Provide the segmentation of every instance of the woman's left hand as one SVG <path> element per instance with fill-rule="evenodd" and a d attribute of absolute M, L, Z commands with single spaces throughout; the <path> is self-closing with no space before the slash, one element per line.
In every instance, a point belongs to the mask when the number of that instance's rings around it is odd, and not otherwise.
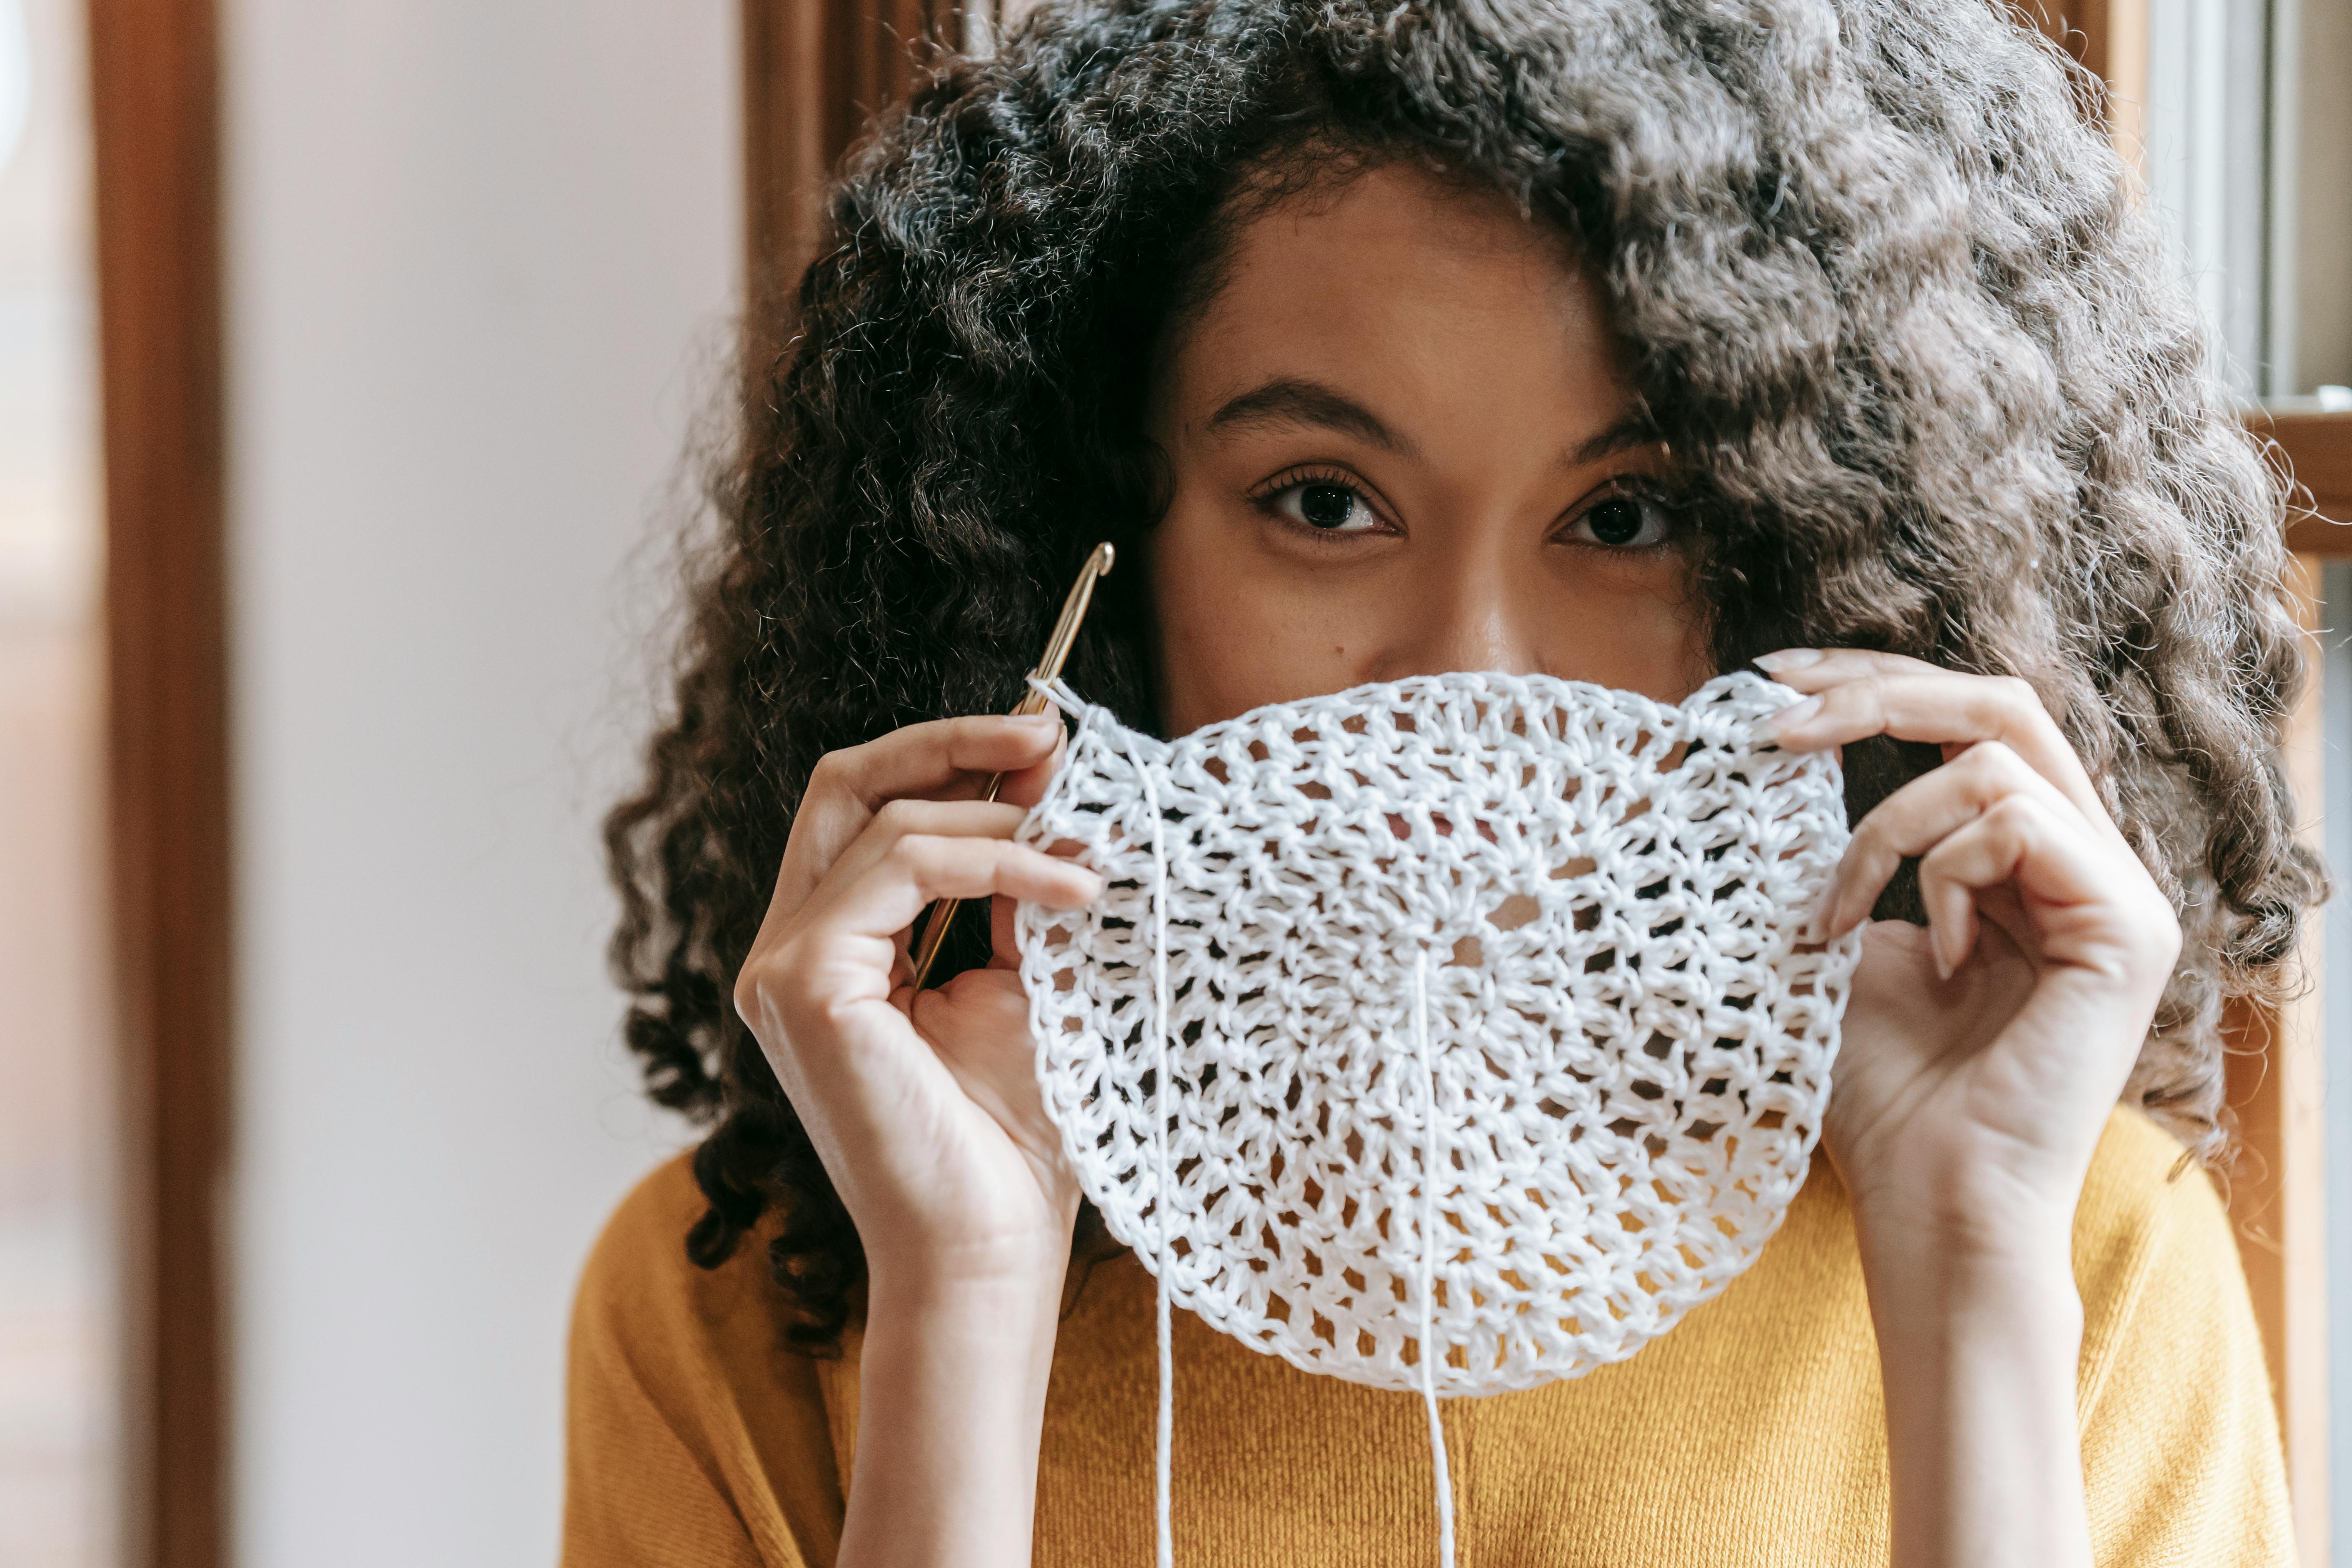
<path fill-rule="evenodd" d="M 1848 650 L 1790 650 L 1756 660 L 1774 678 L 1809 696 L 1775 717 L 1778 742 L 1791 751 L 1827 749 L 1878 734 L 1941 745 L 1946 764 L 1895 791 L 1860 822 L 1819 917 L 1827 937 L 1861 926 L 1904 858 L 1916 857 L 1928 927 L 1869 921 L 1845 1022 L 1823 1141 L 1847 1186 L 1865 1249 L 1916 1255 L 1921 1245 L 1978 1256 L 2021 1244 L 2063 1248 L 2091 1154 L 2130 1072 L 2179 952 L 2180 933 L 2172 910 L 2105 810 L 2089 777 L 2030 686 L 2020 680 L 1956 673 L 1898 656 Z"/>

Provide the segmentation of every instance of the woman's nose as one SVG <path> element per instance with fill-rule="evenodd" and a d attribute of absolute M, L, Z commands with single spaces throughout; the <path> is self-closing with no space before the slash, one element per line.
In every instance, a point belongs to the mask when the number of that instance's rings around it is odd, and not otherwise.
<path fill-rule="evenodd" d="M 1502 562 L 1472 558 L 1415 573 L 1408 591 L 1413 602 L 1397 620 L 1405 634 L 1391 646 L 1391 662 L 1401 667 L 1383 673 L 1385 678 L 1457 671 L 1495 671 L 1522 675 L 1538 670 L 1538 628 L 1533 625 L 1528 595 L 1515 591 L 1510 574 Z"/>

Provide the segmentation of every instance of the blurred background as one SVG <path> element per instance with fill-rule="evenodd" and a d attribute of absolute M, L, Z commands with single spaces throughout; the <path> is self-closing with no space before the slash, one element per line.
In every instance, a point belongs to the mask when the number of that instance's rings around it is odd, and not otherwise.
<path fill-rule="evenodd" d="M 101 661 L 98 574 L 102 548 L 83 22 L 74 0 L 0 0 L 0 996 L 7 1000 L 0 1032 L 0 1565 L 92 1565 L 115 1562 L 109 1488 L 116 1446 L 109 1166 L 111 1042 L 107 1022 Z"/>
<path fill-rule="evenodd" d="M 0 1568 L 503 1564 L 552 1560 L 560 1503 L 562 1364 L 569 1290 L 598 1224 L 635 1178 L 688 1136 L 637 1099 L 600 951 L 613 914 L 594 835 L 642 737 L 688 438 L 723 388 L 730 329 L 745 296 L 787 281 L 813 238 L 814 191 L 858 123 L 937 48 L 984 49 L 1010 16 L 972 0 L 0 0 Z M 2305 482 L 2294 586 L 2315 630 L 2352 616 L 2352 0 L 2055 0 L 2029 15 L 2113 84 L 2109 126 L 2165 216 L 2247 411 Z M 2352 1568 L 2352 1342 L 2329 1349 L 2330 1301 L 2352 1305 L 2352 1094 L 2322 1095 L 2326 1071 L 2352 1085 L 2352 918 L 2314 932 L 2310 995 L 2240 1019 L 2231 1087 L 2245 1138 L 2231 1198 L 2273 1362 L 2306 1562 Z M 2292 753 L 2311 835 L 2352 866 L 2352 642 L 2324 632 Z"/>
<path fill-rule="evenodd" d="M 212 20 L 216 189 L 213 234 L 155 183 L 189 176 L 205 6 L 0 0 L 0 1568 L 109 1568 L 133 1561 L 307 1564 L 549 1562 L 561 1499 L 558 1416 L 569 1288 L 597 1226 L 637 1174 L 684 1139 L 635 1096 L 600 952 L 612 916 L 593 832 L 640 740 L 645 630 L 689 424 L 711 394 L 743 267 L 739 20 L 730 0 L 401 0 L 400 5 L 230 0 Z M 138 795 L 125 837 L 175 836 L 226 806 L 226 864 L 110 865 L 109 784 Z M 100 247 L 145 332 L 120 398 L 102 397 Z M 184 342 L 177 246 L 212 247 L 218 360 Z M 109 756 L 109 642 L 145 707 L 149 741 Z M 109 434 L 138 448 L 121 496 L 132 559 L 107 560 Z M 206 705 L 189 672 L 211 659 L 221 704 L 216 770 L 183 730 Z M 108 912 L 120 872 L 137 975 L 118 1009 Z M 211 630 L 189 624 L 208 595 L 184 535 L 211 527 L 221 612 Z M 217 982 L 184 971 L 226 963 L 234 1008 L 225 1037 L 204 1026 Z M 135 606 L 107 625 L 115 577 Z M 226 919 L 226 942 L 185 927 Z"/>

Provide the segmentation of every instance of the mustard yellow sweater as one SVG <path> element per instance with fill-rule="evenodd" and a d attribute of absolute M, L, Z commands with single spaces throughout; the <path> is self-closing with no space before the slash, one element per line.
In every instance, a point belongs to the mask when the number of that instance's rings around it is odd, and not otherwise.
<path fill-rule="evenodd" d="M 1887 1479 L 1877 1362 L 1849 1212 L 1834 1173 L 1820 1161 L 1783 1227 L 1748 1273 L 1630 1362 L 1530 1392 L 1444 1405 L 1463 1568 L 1883 1564 L 1888 1557 Z M 833 1563 L 856 1447 L 858 1375 L 855 1336 L 839 1360 L 812 1361 L 782 1348 L 762 1246 L 750 1243 L 717 1272 L 694 1268 L 681 1241 L 703 1205 L 683 1157 L 657 1168 L 619 1208 L 587 1264 L 572 1331 L 565 1550 L 566 1568 L 798 1568 Z M 2101 1564 L 2272 1565 L 2294 1562 L 2278 1437 L 2259 1341 L 2231 1235 L 2213 1186 L 2194 1169 L 2170 1180 L 2179 1146 L 2137 1113 L 2118 1111 L 2104 1136 L 2075 1221 L 2074 1262 L 2086 1314 L 2078 1398 L 2093 1532 Z M 1180 1313 L 1176 1324 L 1175 1538 L 1179 1563 L 1223 1568 L 1433 1562 L 1435 1534 L 1425 1417 L 1417 1396 L 1361 1389 L 1254 1352 Z M 1035 1540 L 1039 1568 L 1150 1563 L 1155 1370 L 1150 1277 L 1126 1257 L 1095 1267 L 1059 1332 L 1041 1456 Z"/>

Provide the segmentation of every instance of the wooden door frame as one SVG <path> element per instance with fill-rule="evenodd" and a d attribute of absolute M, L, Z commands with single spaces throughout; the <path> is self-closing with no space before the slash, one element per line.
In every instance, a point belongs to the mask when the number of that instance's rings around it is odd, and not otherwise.
<path fill-rule="evenodd" d="M 104 581 L 109 807 L 120 1162 L 121 1480 L 123 1562 L 142 1568 L 220 1568 L 226 1547 L 226 1253 L 221 1230 L 230 1121 L 230 882 L 216 23 L 213 0 L 88 0 L 107 563 Z"/>

